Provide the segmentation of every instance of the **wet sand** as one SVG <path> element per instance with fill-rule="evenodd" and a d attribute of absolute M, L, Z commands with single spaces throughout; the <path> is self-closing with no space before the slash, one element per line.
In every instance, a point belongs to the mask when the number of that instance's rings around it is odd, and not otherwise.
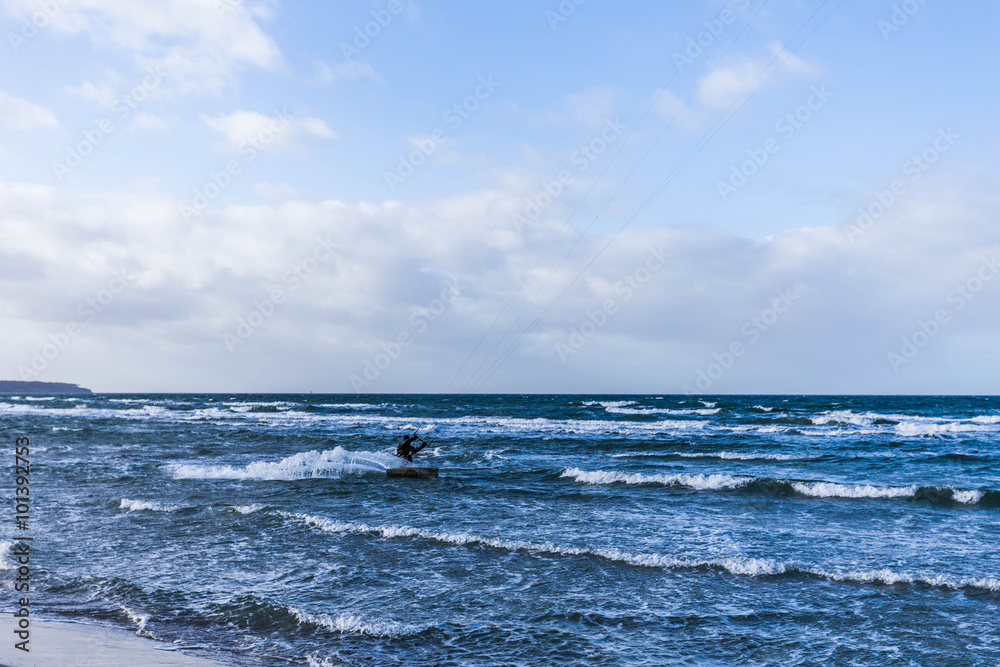
<path fill-rule="evenodd" d="M 0 667 L 134 667 L 138 665 L 145 667 L 210 667 L 220 664 L 202 658 L 192 657 L 175 649 L 175 645 L 137 636 L 128 630 L 65 622 L 50 622 L 32 619 L 27 653 L 15 648 L 14 643 L 21 641 L 14 633 L 15 621 L 11 613 L 2 613 L 0 617 Z"/>

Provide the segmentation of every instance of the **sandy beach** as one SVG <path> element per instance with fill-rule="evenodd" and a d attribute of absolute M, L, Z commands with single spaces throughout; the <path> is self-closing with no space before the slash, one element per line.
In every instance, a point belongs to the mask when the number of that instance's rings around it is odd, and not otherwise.
<path fill-rule="evenodd" d="M 187 655 L 174 649 L 174 645 L 136 636 L 130 631 L 83 624 L 32 620 L 29 653 L 15 648 L 14 620 L 10 613 L 4 613 L 0 618 L 0 634 L 4 639 L 0 647 L 0 667 L 132 667 L 136 665 L 147 667 L 210 667 L 219 663 Z"/>

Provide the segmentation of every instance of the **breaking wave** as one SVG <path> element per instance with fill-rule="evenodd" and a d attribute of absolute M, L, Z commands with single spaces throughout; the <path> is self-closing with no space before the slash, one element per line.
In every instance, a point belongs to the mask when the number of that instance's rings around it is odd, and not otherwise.
<path fill-rule="evenodd" d="M 462 532 L 456 533 L 432 531 L 406 526 L 370 526 L 366 524 L 335 521 L 317 516 L 279 511 L 279 515 L 330 534 L 364 534 L 385 539 L 418 538 L 459 546 L 480 545 L 506 551 L 524 551 L 566 556 L 586 556 L 600 558 L 633 566 L 677 570 L 720 570 L 734 575 L 753 577 L 799 575 L 812 576 L 836 582 L 891 585 L 902 584 L 922 584 L 936 588 L 953 590 L 974 589 L 991 592 L 1000 592 L 1000 579 L 988 577 L 974 577 L 956 578 L 934 574 L 901 572 L 885 569 L 849 571 L 831 570 L 794 564 L 773 559 L 738 556 L 708 559 L 681 558 L 660 554 L 634 554 L 618 548 L 593 548 L 561 546 L 550 542 L 536 542 L 483 536 Z"/>
<path fill-rule="evenodd" d="M 154 502 L 137 500 L 122 498 L 119 502 L 119 508 L 129 511 L 160 511 L 167 512 L 179 509 L 177 506 L 159 504 Z"/>
<path fill-rule="evenodd" d="M 560 477 L 572 477 L 578 482 L 594 485 L 606 485 L 620 483 L 633 485 L 642 484 L 655 484 L 667 486 L 684 487 L 699 490 L 707 490 L 730 489 L 742 487 L 755 478 L 746 476 L 734 476 L 727 474 L 714 474 L 710 475 L 681 473 L 652 475 L 637 473 L 625 473 L 599 470 L 593 471 L 586 471 L 576 468 L 571 468 L 564 471 Z"/>
<path fill-rule="evenodd" d="M 559 477 L 567 477 L 584 484 L 595 485 L 627 484 L 632 485 L 658 485 L 683 489 L 700 490 L 736 490 L 780 496 L 796 495 L 806 497 L 841 499 L 904 499 L 940 505 L 960 505 L 992 508 L 1000 506 L 1000 491 L 959 489 L 948 486 L 881 486 L 866 484 L 851 484 L 821 481 L 783 480 L 721 473 L 709 475 L 680 473 L 676 474 L 649 474 L 596 470 L 588 471 L 575 468 L 570 468 L 563 471 Z"/>
<path fill-rule="evenodd" d="M 346 634 L 357 634 L 375 637 L 399 638 L 403 636 L 419 634 L 425 629 L 418 626 L 391 621 L 367 620 L 362 617 L 350 614 L 341 614 L 335 617 L 324 614 L 314 614 L 292 607 L 287 608 L 300 624 L 309 624 L 332 632 Z"/>
<path fill-rule="evenodd" d="M 351 452 L 339 446 L 332 450 L 304 452 L 287 457 L 276 462 L 262 461 L 253 462 L 243 467 L 176 464 L 171 466 L 175 479 L 213 479 L 287 481 L 314 478 L 339 478 L 346 474 L 361 474 L 377 472 L 384 472 L 387 468 L 399 465 L 400 460 L 392 454 L 376 452 Z"/>
<path fill-rule="evenodd" d="M 989 431 L 995 426 L 1000 425 L 1000 415 L 980 415 L 968 418 L 929 417 L 903 414 L 884 414 L 873 412 L 854 412 L 850 410 L 823 411 L 810 419 L 814 425 L 829 426 L 844 428 L 858 428 L 864 431 L 875 431 L 890 428 L 898 435 L 904 437 L 943 436 L 961 433 Z"/>
<path fill-rule="evenodd" d="M 722 409 L 714 407 L 715 403 L 703 403 L 706 408 L 673 408 L 631 407 L 637 405 L 637 401 L 587 401 L 582 405 L 590 406 L 601 405 L 608 414 L 645 415 L 661 414 L 675 416 L 710 416 L 719 413 Z"/>

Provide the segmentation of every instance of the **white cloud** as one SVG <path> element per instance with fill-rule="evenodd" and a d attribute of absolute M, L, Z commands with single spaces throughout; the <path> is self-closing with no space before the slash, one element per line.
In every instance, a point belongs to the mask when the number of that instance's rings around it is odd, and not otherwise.
<path fill-rule="evenodd" d="M 728 58 L 700 80 L 695 97 L 702 106 L 712 110 L 725 110 L 742 97 L 755 91 L 765 83 L 770 75 L 766 72 L 780 69 L 795 74 L 813 77 L 819 73 L 819 68 L 806 62 L 792 53 L 784 49 L 780 42 L 775 41 L 768 46 L 769 54 L 754 58 L 743 56 Z"/>
<path fill-rule="evenodd" d="M 232 151 L 236 151 L 254 138 L 259 138 L 265 143 L 277 145 L 286 145 L 295 138 L 308 139 L 334 140 L 339 137 L 322 119 L 307 116 L 301 119 L 292 118 L 286 111 L 270 116 L 258 112 L 243 110 L 238 110 L 232 113 L 215 116 L 201 115 L 202 120 L 212 129 L 224 135 L 227 148 Z"/>
<path fill-rule="evenodd" d="M 44 107 L 33 104 L 25 100 L 13 97 L 0 90 L 0 118 L 8 128 L 16 130 L 29 130 L 37 128 L 50 128 L 59 126 L 58 120 L 52 111 Z"/>
<path fill-rule="evenodd" d="M 145 194 L 92 193 L 82 196 L 36 186 L 0 184 L 0 228 L 8 237 L 0 248 L 0 274 L 0 312 L 9 341 L 0 352 L 0 365 L 15 370 L 48 333 L 76 316 L 76 304 L 106 284 L 111 271 L 124 267 L 135 277 L 132 285 L 55 364 L 45 380 L 67 376 L 111 390 L 350 390 L 349 376 L 403 330 L 416 334 L 414 343 L 371 390 L 442 390 L 559 227 L 557 220 L 519 238 L 509 220 L 531 191 L 479 190 L 413 207 L 396 203 L 290 202 L 209 210 L 188 225 L 179 216 L 176 200 Z M 1000 262 L 1000 232 L 990 223 L 1000 211 L 1000 200 L 925 188 L 897 206 L 855 244 L 837 227 L 804 227 L 757 241 L 699 228 L 671 227 L 630 230 L 620 236 L 525 340 L 486 389 L 521 391 L 676 391 L 734 341 L 748 342 L 740 327 L 771 304 L 778 289 L 795 288 L 801 299 L 763 334 L 713 388 L 718 391 L 833 392 L 986 391 L 1000 371 L 1000 355 L 983 356 L 984 341 L 998 348 L 1000 276 L 993 278 L 901 373 L 893 373 L 885 358 L 945 301 L 948 291 L 977 272 L 985 259 Z M 227 353 L 222 337 L 276 288 L 289 298 L 235 354 Z M 578 353 L 562 364 L 554 348 L 609 297 L 617 299 L 619 310 Z M 410 316 L 425 312 L 449 274 L 457 279 L 463 296 L 419 335 L 411 331 Z M 668 263 L 627 301 L 614 285 L 641 267 L 652 246 L 671 254 Z M 556 294 L 609 239 L 600 235 L 585 238 L 545 294 Z M 551 274 L 575 238 L 569 232 L 558 238 L 524 294 L 516 294 L 507 317 L 518 314 L 541 277 Z M 293 290 L 284 277 L 308 257 L 319 239 L 336 246 L 305 283 Z M 942 204 L 959 198 L 962 207 Z"/>
<path fill-rule="evenodd" d="M 307 117 L 302 120 L 302 127 L 307 134 L 319 139 L 332 140 L 338 138 L 337 134 L 321 119 L 313 117 Z"/>
<path fill-rule="evenodd" d="M 257 19 L 267 19 L 267 5 L 245 2 L 224 2 L 220 0 L 161 0 L 155 3 L 144 0 L 75 0 L 59 4 L 52 16 L 50 30 L 58 34 L 87 34 L 95 45 L 105 49 L 130 53 L 140 67 L 160 65 L 165 69 L 172 84 L 182 91 L 206 90 L 216 91 L 233 83 L 239 67 L 247 65 L 267 69 L 276 67 L 280 61 L 280 52 L 275 42 L 260 27 Z M 37 0 L 0 0 L 3 6 L 15 15 L 30 15 L 37 11 Z"/>

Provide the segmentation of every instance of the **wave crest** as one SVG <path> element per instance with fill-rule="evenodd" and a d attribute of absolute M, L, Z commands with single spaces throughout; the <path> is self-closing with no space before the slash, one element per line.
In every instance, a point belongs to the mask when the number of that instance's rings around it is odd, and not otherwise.
<path fill-rule="evenodd" d="M 555 555 L 596 557 L 633 566 L 677 570 L 722 570 L 734 575 L 751 577 L 808 575 L 835 582 L 890 585 L 903 584 L 920 584 L 947 590 L 976 589 L 991 592 L 1000 592 L 1000 579 L 985 577 L 954 578 L 937 574 L 898 572 L 887 569 L 860 571 L 829 570 L 779 561 L 773 559 L 744 556 L 733 556 L 711 559 L 680 558 L 661 554 L 634 554 L 618 548 L 585 548 L 481 536 L 468 533 L 448 533 L 429 531 L 407 526 L 371 526 L 364 524 L 334 521 L 323 517 L 279 511 L 279 515 L 289 519 L 300 521 L 323 532 L 367 534 L 386 539 L 413 537 L 461 546 L 480 545 L 508 551 L 530 551 Z"/>
<path fill-rule="evenodd" d="M 218 479 L 241 480 L 286 481 L 314 478 L 339 478 L 346 474 L 361 474 L 377 472 L 384 472 L 387 468 L 399 465 L 399 459 L 391 454 L 375 452 L 351 452 L 339 446 L 332 450 L 303 452 L 275 461 L 257 461 L 243 467 L 179 464 L 172 466 L 173 474 L 176 479 Z"/>
<path fill-rule="evenodd" d="M 563 471 L 559 477 L 569 477 L 582 484 L 597 485 L 628 484 L 633 485 L 656 485 L 697 490 L 739 490 L 778 496 L 797 495 L 805 497 L 840 499 L 903 499 L 948 506 L 956 504 L 984 508 L 1000 506 L 1000 491 L 959 489 L 948 486 L 885 486 L 819 481 L 784 480 L 725 474 L 647 474 L 570 468 Z"/>
<path fill-rule="evenodd" d="M 376 637 L 396 638 L 408 635 L 415 635 L 423 631 L 422 627 L 391 621 L 369 621 L 359 616 L 348 614 L 340 614 L 336 617 L 332 617 L 326 614 L 314 614 L 292 607 L 287 608 L 300 624 L 308 624 L 323 628 L 331 632 L 346 634 L 358 634 Z"/>

